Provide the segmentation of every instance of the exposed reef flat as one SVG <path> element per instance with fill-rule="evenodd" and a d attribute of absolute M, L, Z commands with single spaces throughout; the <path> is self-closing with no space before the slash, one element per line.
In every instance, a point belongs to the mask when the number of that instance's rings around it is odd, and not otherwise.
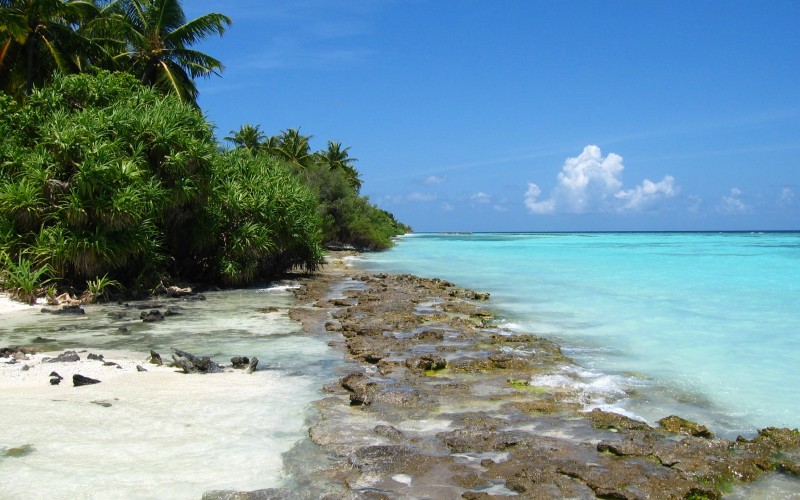
<path fill-rule="evenodd" d="M 326 386 L 327 397 L 318 402 L 319 416 L 308 431 L 312 442 L 326 450 L 329 460 L 302 470 L 307 480 L 331 498 L 496 498 L 518 495 L 527 498 L 718 498 L 733 484 L 752 481 L 769 472 L 794 476 L 800 473 L 800 434 L 796 430 L 767 428 L 751 439 L 720 439 L 703 426 L 671 415 L 652 425 L 611 412 L 585 410 L 580 390 L 530 385 L 537 375 L 554 373 L 572 362 L 555 343 L 535 335 L 511 335 L 494 327 L 487 295 L 466 290 L 442 280 L 405 275 L 369 274 L 347 268 L 338 256 L 332 256 L 324 273 L 303 282 L 295 292 L 299 304 L 289 312 L 311 332 L 328 331 L 332 344 L 341 348 L 351 363 L 337 383 Z M 289 454 L 286 458 L 289 470 L 299 467 Z"/>

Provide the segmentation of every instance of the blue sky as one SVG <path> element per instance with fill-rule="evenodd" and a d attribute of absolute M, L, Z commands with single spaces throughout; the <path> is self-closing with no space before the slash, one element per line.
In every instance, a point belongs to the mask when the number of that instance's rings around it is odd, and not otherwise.
<path fill-rule="evenodd" d="M 226 67 L 221 77 L 199 81 L 200 103 L 221 138 L 244 123 L 257 124 L 269 135 L 291 127 L 313 136 L 312 147 L 322 149 L 330 139 L 350 147 L 364 182 L 362 193 L 419 231 L 704 230 L 800 229 L 800 1 L 590 1 L 300 0 L 291 2 L 190 0 L 183 3 L 188 17 L 210 12 L 224 12 L 235 21 L 223 37 L 203 42 L 198 48 L 222 60 Z"/>

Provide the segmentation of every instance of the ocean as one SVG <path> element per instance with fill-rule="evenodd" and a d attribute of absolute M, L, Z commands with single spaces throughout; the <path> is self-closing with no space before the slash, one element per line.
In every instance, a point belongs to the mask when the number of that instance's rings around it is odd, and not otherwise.
<path fill-rule="evenodd" d="M 369 270 L 406 273 L 442 278 L 491 295 L 488 305 L 497 313 L 498 327 L 509 332 L 531 332 L 557 341 L 578 364 L 530 381 L 535 385 L 581 387 L 585 409 L 600 408 L 622 413 L 652 423 L 673 413 L 704 424 L 723 437 L 754 436 L 757 429 L 769 426 L 800 428 L 800 233 L 791 232 L 677 233 L 555 233 L 413 234 L 402 237 L 390 251 L 366 255 L 360 265 Z"/>

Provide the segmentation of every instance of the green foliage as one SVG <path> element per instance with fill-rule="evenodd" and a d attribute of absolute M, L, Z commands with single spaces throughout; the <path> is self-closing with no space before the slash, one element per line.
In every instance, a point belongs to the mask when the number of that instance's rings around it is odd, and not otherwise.
<path fill-rule="evenodd" d="M 31 304 L 33 304 L 38 296 L 42 294 L 43 288 L 52 278 L 46 278 L 52 271 L 51 267 L 47 265 L 36 267 L 32 261 L 24 257 L 20 256 L 16 262 L 12 261 L 6 256 L 2 276 L 4 288 L 8 290 L 12 298 Z"/>
<path fill-rule="evenodd" d="M 199 212 L 204 203 L 211 170 L 211 161 L 216 150 L 209 125 L 198 111 L 173 97 L 166 97 L 142 86 L 130 75 L 102 72 L 94 76 L 85 74 L 57 78 L 52 85 L 33 92 L 18 114 L 16 128 L 22 132 L 15 137 L 14 147 L 6 148 L 3 177 L 0 181 L 0 211 L 14 235 L 4 248 L 12 256 L 28 250 L 69 283 L 78 283 L 110 272 L 127 282 L 162 265 L 168 255 L 177 258 L 185 256 L 186 222 Z"/>
<path fill-rule="evenodd" d="M 87 289 L 83 296 L 84 300 L 89 303 L 93 303 L 107 298 L 108 296 L 109 289 L 113 288 L 122 289 L 123 287 L 119 282 L 108 277 L 108 273 L 101 277 L 97 277 L 96 279 L 87 281 Z"/>
<path fill-rule="evenodd" d="M 277 159 L 262 156 L 256 157 L 242 149 L 229 152 L 219 157 L 215 164 L 213 196 L 209 205 L 209 220 L 213 221 L 219 234 L 214 254 L 223 282 L 234 285 L 241 285 L 295 267 L 313 271 L 321 261 L 320 222 L 316 212 L 317 202 L 313 193 L 296 178 Z"/>
<path fill-rule="evenodd" d="M 392 246 L 391 237 L 411 231 L 409 227 L 400 223 L 389 213 L 370 203 L 368 198 L 359 196 L 361 181 L 358 170 L 352 165 L 359 160 L 350 156 L 348 147 L 343 147 L 340 142 L 328 141 L 326 150 L 311 153 L 309 142 L 312 136 L 301 135 L 298 129 L 286 129 L 276 136 L 266 137 L 257 126 L 246 124 L 226 138 L 239 150 L 244 150 L 261 157 L 271 157 L 282 160 L 302 182 L 312 188 L 319 201 L 318 212 L 322 222 L 323 240 L 329 247 L 350 246 L 363 250 L 381 250 Z"/>
<path fill-rule="evenodd" d="M 411 231 L 409 227 L 400 223 L 389 213 L 370 203 L 368 198 L 359 196 L 357 190 L 353 185 L 351 175 L 344 169 L 331 169 L 326 162 L 318 162 L 296 173 L 317 192 L 319 199 L 319 211 L 323 221 L 324 242 L 329 246 L 350 246 L 363 250 L 382 250 L 392 246 L 391 237 Z"/>
<path fill-rule="evenodd" d="M 134 74 L 144 83 L 177 96 L 184 102 L 195 103 L 198 95 L 193 79 L 216 74 L 223 69 L 222 63 L 209 55 L 190 48 L 194 44 L 212 35 L 222 35 L 232 19 L 218 13 L 209 13 L 187 22 L 180 0 L 117 0 L 108 11 L 116 17 L 110 25 L 109 35 L 124 40 L 125 46 L 113 57 L 119 67 Z"/>
<path fill-rule="evenodd" d="M 0 92 L 0 193 L 0 254 L 9 264 L 4 286 L 27 301 L 40 292 L 51 277 L 64 287 L 88 286 L 85 298 L 90 301 L 105 297 L 110 289 L 145 290 L 168 276 L 221 281 L 230 285 L 244 285 L 296 268 L 312 272 L 321 262 L 323 243 L 374 250 L 389 247 L 392 237 L 409 229 L 359 195 L 360 181 L 347 148 L 330 141 L 327 152 L 311 153 L 307 137 L 292 128 L 275 137 L 267 138 L 254 126 L 244 126 L 232 139 L 237 149 L 221 153 L 210 126 L 199 110 L 175 96 L 161 94 L 128 74 L 100 71 L 95 74 L 58 75 L 51 84 L 33 91 L 22 105 Z"/>

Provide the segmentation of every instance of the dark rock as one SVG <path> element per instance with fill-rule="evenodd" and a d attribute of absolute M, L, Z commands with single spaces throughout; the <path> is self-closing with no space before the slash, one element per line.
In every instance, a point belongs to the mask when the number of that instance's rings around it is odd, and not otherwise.
<path fill-rule="evenodd" d="M 238 369 L 242 369 L 248 366 L 250 362 L 249 358 L 242 356 L 236 356 L 231 359 L 231 364 L 233 368 Z"/>
<path fill-rule="evenodd" d="M 254 356 L 250 361 L 246 370 L 248 374 L 249 373 L 253 373 L 256 369 L 259 362 L 258 358 Z"/>
<path fill-rule="evenodd" d="M 393 426 L 387 425 L 377 425 L 374 429 L 375 433 L 393 440 L 399 440 L 403 438 L 402 432 L 397 429 Z"/>
<path fill-rule="evenodd" d="M 590 412 L 587 415 L 592 422 L 593 426 L 598 429 L 621 430 L 647 430 L 651 429 L 647 423 L 636 420 L 630 418 L 616 413 L 603 411 L 599 409 L 595 409 Z"/>
<path fill-rule="evenodd" d="M 70 314 L 79 315 L 85 315 L 85 310 L 78 305 L 63 305 L 60 309 L 56 309 L 42 308 L 41 312 L 56 315 Z"/>
<path fill-rule="evenodd" d="M 444 333 L 440 331 L 426 330 L 415 335 L 416 340 L 426 341 L 439 342 L 444 340 Z"/>
<path fill-rule="evenodd" d="M 31 341 L 36 344 L 41 343 L 45 343 L 56 342 L 56 340 L 54 339 L 46 338 L 39 336 L 38 336 Z"/>
<path fill-rule="evenodd" d="M 149 311 L 144 311 L 140 314 L 140 318 L 145 322 L 149 322 L 164 321 L 165 317 L 160 310 L 154 309 Z"/>
<path fill-rule="evenodd" d="M 63 378 L 60 374 L 56 373 L 58 372 L 52 371 L 49 376 L 50 378 L 50 385 L 59 385 Z"/>
<path fill-rule="evenodd" d="M 58 355 L 57 357 L 47 360 L 48 363 L 69 362 L 76 362 L 81 360 L 80 356 L 74 351 L 66 351 Z"/>
<path fill-rule="evenodd" d="M 155 309 L 159 309 L 163 306 L 159 303 L 155 302 L 140 302 L 142 303 L 129 304 L 125 304 L 125 307 L 137 309 L 142 310 L 150 309 L 151 310 Z"/>
<path fill-rule="evenodd" d="M 164 314 L 165 317 L 182 315 L 183 314 L 182 310 L 184 309 L 179 306 L 172 306 L 167 308 L 166 312 Z"/>
<path fill-rule="evenodd" d="M 362 373 L 355 372 L 348 375 L 340 380 L 340 385 L 345 389 L 350 392 L 350 405 L 355 406 L 368 405 L 372 404 L 374 396 L 377 392 L 377 388 L 375 383 L 370 381 L 368 377 Z"/>
<path fill-rule="evenodd" d="M 193 302 L 198 301 L 205 301 L 206 297 L 203 295 L 198 293 L 193 295 L 182 297 L 182 300 Z"/>
<path fill-rule="evenodd" d="M 104 359 L 104 355 L 101 354 L 97 355 L 99 354 L 89 353 L 87 357 L 88 360 L 96 360 L 103 361 Z"/>
<path fill-rule="evenodd" d="M 689 421 L 678 416 L 672 415 L 659 420 L 658 423 L 662 428 L 670 432 L 683 434 L 710 439 L 714 437 L 713 433 L 708 429 L 705 426 Z"/>
<path fill-rule="evenodd" d="M 107 361 L 103 363 L 103 366 L 115 366 L 119 369 L 123 369 L 122 368 L 118 363 L 109 361 Z"/>
<path fill-rule="evenodd" d="M 447 361 L 442 357 L 434 355 L 425 355 L 417 357 L 413 357 L 406 359 L 405 364 L 407 368 L 428 371 L 431 370 L 439 370 L 444 369 L 447 365 Z"/>
<path fill-rule="evenodd" d="M 222 371 L 222 368 L 208 357 L 198 357 L 188 352 L 177 349 L 173 349 L 173 359 L 176 365 L 182 369 L 186 373 L 218 373 Z"/>
<path fill-rule="evenodd" d="M 276 307 L 272 306 L 267 306 L 269 307 L 265 307 L 257 309 L 256 310 L 257 312 L 264 313 L 274 313 L 279 311 L 280 309 Z"/>
<path fill-rule="evenodd" d="M 362 357 L 367 363 L 375 364 L 383 359 L 388 356 L 383 353 L 369 352 L 362 355 Z"/>
<path fill-rule="evenodd" d="M 113 311 L 108 313 L 108 315 L 111 319 L 116 320 L 121 320 L 126 318 L 127 317 L 127 313 L 122 311 Z"/>
<path fill-rule="evenodd" d="M 129 333 L 129 328 L 124 326 L 122 327 L 117 328 L 116 332 L 121 334 L 125 334 Z"/>
<path fill-rule="evenodd" d="M 152 364 L 160 366 L 164 364 L 160 355 L 160 354 L 152 350 L 150 352 L 150 357 L 151 355 L 149 362 Z"/>
<path fill-rule="evenodd" d="M 138 372 L 146 372 L 149 371 L 140 365 L 136 365 L 136 368 Z"/>
<path fill-rule="evenodd" d="M 797 429 L 793 429 L 769 427 L 758 431 L 758 435 L 754 440 L 754 442 L 772 442 L 779 450 L 790 449 L 795 449 L 800 448 L 800 431 Z"/>
<path fill-rule="evenodd" d="M 91 401 L 92 404 L 95 404 L 104 407 L 111 407 L 112 405 L 112 403 L 105 401 L 95 400 L 97 401 Z"/>
<path fill-rule="evenodd" d="M 100 381 L 95 379 L 90 378 L 76 373 L 73 377 L 73 385 L 76 387 L 80 386 L 96 384 L 100 383 Z"/>

